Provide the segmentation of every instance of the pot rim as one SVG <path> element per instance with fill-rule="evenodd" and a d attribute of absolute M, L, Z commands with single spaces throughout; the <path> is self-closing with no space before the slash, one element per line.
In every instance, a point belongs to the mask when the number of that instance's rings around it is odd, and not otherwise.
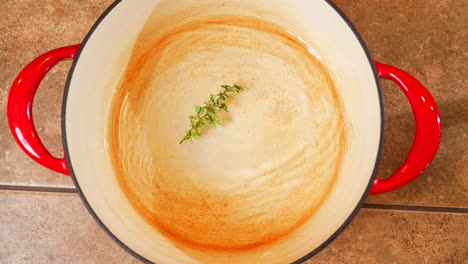
<path fill-rule="evenodd" d="M 380 128 L 380 139 L 375 162 L 371 177 L 362 196 L 349 216 L 343 223 L 330 237 L 317 247 L 304 256 L 290 264 L 299 264 L 311 258 L 326 247 L 337 237 L 338 237 L 351 222 L 360 210 L 372 187 L 380 163 L 383 147 L 385 127 L 385 115 L 384 98 L 379 76 L 373 59 L 363 39 L 353 24 L 337 6 L 329 0 L 324 1 L 333 8 L 347 24 L 358 40 L 365 53 L 373 72 L 379 98 L 380 114 L 381 121 Z M 71 161 L 67 142 L 66 127 L 66 110 L 68 94 L 72 77 L 76 66 L 79 60 L 81 53 L 89 39 L 101 23 L 107 16 L 122 0 L 115 0 L 100 16 L 91 28 L 82 42 L 68 74 L 62 102 L 62 118 L 61 125 L 63 146 L 66 160 L 70 171 L 70 175 L 72 179 L 80 197 L 88 211 L 104 232 L 117 244 L 131 255 L 145 263 L 157 264 L 142 256 L 122 242 L 117 236 L 112 233 L 100 219 L 94 211 L 84 195 L 75 175 Z"/>

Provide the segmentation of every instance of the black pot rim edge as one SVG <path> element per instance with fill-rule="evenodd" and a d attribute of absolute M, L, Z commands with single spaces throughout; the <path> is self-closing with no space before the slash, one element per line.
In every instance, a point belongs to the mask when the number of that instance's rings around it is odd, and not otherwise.
<path fill-rule="evenodd" d="M 301 258 L 290 264 L 300 264 L 314 256 L 326 247 L 347 227 L 357 214 L 361 208 L 370 191 L 376 176 L 382 153 L 384 137 L 385 112 L 384 103 L 383 92 L 380 84 L 380 80 L 372 57 L 363 39 L 354 26 L 341 10 L 330 0 L 325 0 L 342 18 L 347 24 L 357 38 L 367 57 L 374 74 L 376 85 L 378 91 L 381 117 L 381 122 L 380 137 L 378 151 L 372 175 L 368 184 L 360 200 L 350 215 L 338 229 L 325 241 L 319 246 Z M 92 27 L 84 39 L 69 72 L 67 79 L 62 102 L 62 119 L 61 123 L 62 131 L 62 140 L 66 159 L 69 166 L 71 177 L 78 191 L 79 195 L 85 206 L 94 219 L 111 239 L 133 256 L 138 259 L 146 263 L 154 263 L 140 255 L 127 246 L 112 233 L 99 218 L 90 205 L 83 193 L 74 173 L 68 148 L 66 137 L 66 107 L 69 89 L 74 70 L 84 47 L 87 42 L 96 29 L 106 17 L 122 0 L 115 0 L 98 19 Z"/>

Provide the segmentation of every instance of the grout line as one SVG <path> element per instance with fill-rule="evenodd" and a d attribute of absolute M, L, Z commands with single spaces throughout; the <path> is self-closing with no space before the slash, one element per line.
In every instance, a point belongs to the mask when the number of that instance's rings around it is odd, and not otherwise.
<path fill-rule="evenodd" d="M 468 208 L 458 207 L 448 207 L 426 206 L 400 205 L 378 204 L 364 203 L 362 208 L 369 209 L 391 210 L 406 211 L 426 212 L 445 213 L 449 213 L 468 214 Z M 33 192 L 59 193 L 79 193 L 74 187 L 70 188 L 64 187 L 33 186 L 17 185 L 10 185 L 0 184 L 0 190 L 14 191 Z"/>
<path fill-rule="evenodd" d="M 445 213 L 451 213 L 468 214 L 468 208 L 452 207 L 447 207 L 425 206 L 420 206 L 404 205 L 400 205 L 378 204 L 373 204 L 365 203 L 362 208 L 371 209 L 393 210 L 406 211 L 428 212 Z"/>
<path fill-rule="evenodd" d="M 34 192 L 38 192 L 59 193 L 77 193 L 77 191 L 74 187 L 70 188 L 62 187 L 56 187 L 36 186 L 27 186 L 21 185 L 23 186 L 13 185 L 8 185 L 0 184 L 0 190 L 15 191 Z"/>

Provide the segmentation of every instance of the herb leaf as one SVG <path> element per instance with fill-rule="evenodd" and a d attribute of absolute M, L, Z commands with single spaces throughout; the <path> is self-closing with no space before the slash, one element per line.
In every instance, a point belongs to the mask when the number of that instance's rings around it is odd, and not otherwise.
<path fill-rule="evenodd" d="M 220 119 L 216 111 L 225 110 L 223 111 L 228 112 L 228 107 L 224 101 L 229 98 L 230 94 L 239 93 L 244 90 L 242 87 L 236 84 L 232 85 L 221 85 L 222 91 L 215 95 L 211 94 L 209 100 L 203 102 L 204 106 L 194 105 L 195 109 L 196 115 L 189 116 L 190 126 L 185 135 L 179 143 L 180 144 L 197 138 L 202 135 L 202 128 L 207 127 L 211 125 L 214 128 L 221 123 Z"/>

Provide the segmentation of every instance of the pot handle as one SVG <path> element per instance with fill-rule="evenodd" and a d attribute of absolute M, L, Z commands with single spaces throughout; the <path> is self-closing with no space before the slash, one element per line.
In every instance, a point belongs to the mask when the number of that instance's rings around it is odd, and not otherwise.
<path fill-rule="evenodd" d="M 416 125 L 416 131 L 413 145 L 408 156 L 401 167 L 388 179 L 375 179 L 374 184 L 371 190 L 371 194 L 376 194 L 391 191 L 399 188 L 407 184 L 417 178 L 429 165 L 433 159 L 439 147 L 441 135 L 441 124 L 439 111 L 435 101 L 429 92 L 420 82 L 410 75 L 402 70 L 379 62 L 375 62 L 379 77 L 392 80 L 401 88 L 407 97 L 411 105 L 415 119 Z"/>
<path fill-rule="evenodd" d="M 49 70 L 59 62 L 65 59 L 74 59 L 79 49 L 79 45 L 74 45 L 50 51 L 40 56 L 27 65 L 19 74 L 13 83 L 9 95 L 7 109 L 9 124 L 12 133 L 20 147 L 33 159 L 40 164 L 52 170 L 66 175 L 70 175 L 69 169 L 65 157 L 57 158 L 53 157 L 40 140 L 35 127 L 33 119 L 32 107 L 35 94 L 39 85 Z"/>

